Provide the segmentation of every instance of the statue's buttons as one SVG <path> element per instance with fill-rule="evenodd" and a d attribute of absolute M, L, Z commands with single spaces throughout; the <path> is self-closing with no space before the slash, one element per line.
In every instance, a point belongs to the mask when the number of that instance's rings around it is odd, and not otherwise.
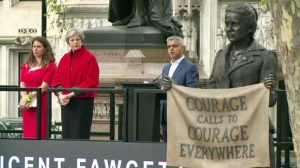
<path fill-rule="evenodd" d="M 247 61 L 247 57 L 243 57 L 242 60 L 243 61 Z"/>

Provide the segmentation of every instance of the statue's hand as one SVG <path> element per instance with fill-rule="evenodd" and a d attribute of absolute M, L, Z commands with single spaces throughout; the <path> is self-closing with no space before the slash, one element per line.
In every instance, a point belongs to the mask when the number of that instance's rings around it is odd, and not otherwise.
<path fill-rule="evenodd" d="M 263 82 L 264 82 L 264 84 L 267 89 L 275 89 L 276 87 L 276 78 L 274 74 L 270 74 L 266 75 Z"/>
<path fill-rule="evenodd" d="M 163 76 L 162 82 L 162 86 L 163 90 L 168 90 L 172 88 L 172 84 L 177 84 L 176 81 L 171 78 L 167 76 L 165 76 L 164 78 Z"/>

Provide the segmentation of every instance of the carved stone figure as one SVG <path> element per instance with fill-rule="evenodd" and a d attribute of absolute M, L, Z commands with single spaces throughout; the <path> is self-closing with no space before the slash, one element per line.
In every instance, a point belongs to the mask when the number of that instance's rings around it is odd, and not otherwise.
<path fill-rule="evenodd" d="M 218 50 L 224 48 L 226 44 L 226 34 L 222 28 L 220 27 L 218 28 L 217 29 L 217 41 L 218 39 L 217 44 L 217 48 Z"/>
<path fill-rule="evenodd" d="M 150 26 L 154 26 L 160 29 L 164 32 L 167 37 L 172 35 L 183 36 L 181 29 L 182 25 L 177 19 L 172 16 L 173 11 L 172 6 L 172 0 L 110 0 L 109 5 L 109 15 L 108 19 L 112 24 L 114 26 L 120 26 L 125 25 L 130 28 L 131 27 L 146 26 L 146 25 Z"/>
<path fill-rule="evenodd" d="M 184 11 L 181 22 L 182 22 L 182 30 L 184 38 L 184 40 L 186 47 L 186 51 L 188 51 L 190 57 L 195 57 L 197 54 L 197 46 L 196 48 L 197 42 L 197 26 L 195 22 L 193 21 L 193 17 L 188 12 Z"/>
<path fill-rule="evenodd" d="M 259 5 L 258 12 L 260 17 L 259 22 L 258 20 L 260 26 L 258 29 L 258 34 L 256 34 L 256 36 L 258 40 L 262 45 L 268 49 L 276 49 L 276 45 L 275 41 L 276 41 L 274 33 L 272 16 L 271 15 L 270 9 L 265 5 L 261 5 L 260 7 Z"/>
<path fill-rule="evenodd" d="M 198 35 L 197 37 L 198 32 L 197 31 L 197 26 L 196 24 L 192 19 L 191 24 L 191 43 L 190 41 L 191 45 L 190 48 L 192 52 L 194 52 L 196 55 L 197 51 L 197 43 Z"/>
<path fill-rule="evenodd" d="M 190 45 L 191 37 L 191 24 L 190 15 L 186 12 L 184 12 L 183 15 L 182 19 L 183 18 L 181 21 L 183 26 L 182 25 L 182 30 L 184 38 L 184 42 L 186 46 L 186 50 L 189 51 L 191 51 L 191 47 L 190 49 L 191 43 Z"/>

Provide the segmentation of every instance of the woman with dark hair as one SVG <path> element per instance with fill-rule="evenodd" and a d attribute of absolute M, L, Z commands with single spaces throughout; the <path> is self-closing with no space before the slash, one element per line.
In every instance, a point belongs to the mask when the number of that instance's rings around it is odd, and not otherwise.
<path fill-rule="evenodd" d="M 99 88 L 99 74 L 100 72 L 97 60 L 93 53 L 92 53 L 83 45 L 84 39 L 84 34 L 76 29 L 72 29 L 67 32 L 65 39 L 71 49 L 61 59 L 58 66 L 58 69 L 55 74 L 52 84 L 53 87 L 62 88 Z M 62 137 L 65 139 L 89 139 L 93 113 L 94 103 L 94 98 L 98 94 L 89 92 L 90 93 L 76 92 L 59 92 L 57 96 L 58 96 L 58 100 L 61 106 L 62 124 Z"/>
<path fill-rule="evenodd" d="M 46 120 L 47 96 L 47 92 L 45 92 L 51 83 L 52 82 L 52 78 L 56 69 L 55 59 L 53 55 L 52 49 L 47 39 L 43 37 L 37 36 L 32 41 L 32 45 L 30 53 L 27 59 L 21 68 L 20 83 L 20 87 L 38 87 L 42 89 L 41 112 L 41 138 L 46 140 L 46 131 L 47 125 Z M 34 99 L 36 99 L 36 92 L 21 92 L 21 99 L 18 106 L 22 109 L 23 119 L 23 138 L 37 138 L 36 131 L 37 133 L 37 110 L 36 105 L 33 104 Z"/>
<path fill-rule="evenodd" d="M 208 88 L 233 88 L 256 84 L 263 82 L 270 91 L 270 95 L 269 106 L 271 107 L 275 105 L 276 101 L 276 80 L 277 58 L 275 53 L 268 50 L 258 43 L 254 38 L 255 31 L 256 31 L 258 15 L 254 7 L 249 4 L 243 3 L 234 3 L 227 6 L 225 13 L 225 19 L 226 35 L 230 43 L 225 48 L 220 50 L 215 58 L 211 75 L 208 84 Z M 274 129 L 270 120 L 270 151 L 271 167 L 274 167 L 274 154 L 272 133 Z"/>

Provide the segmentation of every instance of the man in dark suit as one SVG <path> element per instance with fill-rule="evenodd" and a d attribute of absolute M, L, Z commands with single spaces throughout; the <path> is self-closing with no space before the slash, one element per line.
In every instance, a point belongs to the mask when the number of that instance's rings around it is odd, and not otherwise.
<path fill-rule="evenodd" d="M 191 63 L 184 55 L 185 46 L 182 38 L 177 36 L 172 36 L 168 38 L 167 37 L 167 41 L 168 53 L 171 59 L 170 63 L 166 64 L 163 69 L 162 72 L 162 82 L 161 80 L 163 90 L 167 90 L 171 88 L 171 83 L 175 84 L 195 88 L 199 86 L 199 73 L 198 69 L 196 65 Z M 165 101 L 161 101 L 161 126 L 163 135 L 163 139 L 166 143 L 167 139 L 167 118 L 166 101 L 164 100 Z"/>

